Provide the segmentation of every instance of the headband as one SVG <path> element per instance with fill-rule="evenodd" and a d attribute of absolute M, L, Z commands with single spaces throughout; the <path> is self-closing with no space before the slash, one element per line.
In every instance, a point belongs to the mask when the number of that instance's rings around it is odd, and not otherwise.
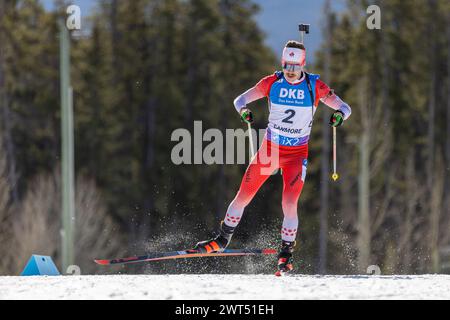
<path fill-rule="evenodd" d="M 285 47 L 283 51 L 282 60 L 283 65 L 285 62 L 294 64 L 298 64 L 302 66 L 306 65 L 306 51 L 298 48 L 291 48 Z"/>

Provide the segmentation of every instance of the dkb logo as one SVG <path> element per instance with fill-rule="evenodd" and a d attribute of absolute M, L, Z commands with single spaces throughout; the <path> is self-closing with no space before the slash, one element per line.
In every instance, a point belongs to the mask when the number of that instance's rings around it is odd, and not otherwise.
<path fill-rule="evenodd" d="M 280 98 L 299 99 L 304 99 L 304 90 L 296 89 L 289 89 L 283 88 L 280 90 L 280 94 L 279 96 Z"/>

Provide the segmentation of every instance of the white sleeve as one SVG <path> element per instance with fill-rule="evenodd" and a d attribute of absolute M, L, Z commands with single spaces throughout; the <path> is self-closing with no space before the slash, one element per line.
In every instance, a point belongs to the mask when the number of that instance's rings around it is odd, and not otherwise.
<path fill-rule="evenodd" d="M 261 89 L 256 86 L 254 86 L 242 94 L 237 97 L 234 101 L 234 106 L 239 114 L 240 110 L 248 104 L 264 97 L 265 96 Z"/>
<path fill-rule="evenodd" d="M 340 99 L 335 93 L 331 91 L 330 94 L 326 95 L 325 97 L 320 99 L 324 104 L 333 109 L 337 111 L 341 111 L 344 115 L 344 120 L 347 120 L 350 116 L 352 112 L 351 107 Z"/>

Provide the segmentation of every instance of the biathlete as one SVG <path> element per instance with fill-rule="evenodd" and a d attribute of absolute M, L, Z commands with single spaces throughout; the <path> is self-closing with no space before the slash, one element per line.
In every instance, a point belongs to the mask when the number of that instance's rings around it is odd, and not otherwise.
<path fill-rule="evenodd" d="M 222 252 L 229 244 L 237 226 L 241 220 L 245 208 L 251 201 L 262 185 L 275 170 L 282 169 L 283 184 L 282 207 L 284 218 L 281 231 L 281 246 L 278 256 L 278 268 L 277 275 L 293 271 L 293 253 L 299 224 L 297 208 L 298 202 L 305 180 L 308 162 L 308 145 L 314 116 L 320 101 L 329 107 L 335 110 L 330 120 L 330 125 L 334 127 L 340 126 L 351 116 L 351 108 L 336 95 L 332 89 L 319 79 L 319 75 L 311 74 L 304 71 L 304 67 L 306 63 L 306 49 L 302 43 L 295 41 L 289 41 L 284 48 L 282 56 L 282 70 L 263 78 L 253 87 L 236 98 L 233 104 L 245 123 L 252 123 L 253 115 L 247 104 L 262 98 L 267 97 L 270 109 L 267 131 L 262 144 L 257 153 L 252 159 L 244 175 L 238 193 L 229 206 L 224 219 L 220 225 L 219 234 L 213 239 L 197 243 L 194 249 L 204 253 Z"/>

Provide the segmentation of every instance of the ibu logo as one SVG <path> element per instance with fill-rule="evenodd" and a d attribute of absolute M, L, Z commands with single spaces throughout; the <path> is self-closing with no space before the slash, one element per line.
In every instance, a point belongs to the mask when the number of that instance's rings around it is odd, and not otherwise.
<path fill-rule="evenodd" d="M 293 89 L 281 88 L 279 96 L 280 98 L 297 99 L 304 99 L 305 95 L 304 90 L 298 89 Z"/>

